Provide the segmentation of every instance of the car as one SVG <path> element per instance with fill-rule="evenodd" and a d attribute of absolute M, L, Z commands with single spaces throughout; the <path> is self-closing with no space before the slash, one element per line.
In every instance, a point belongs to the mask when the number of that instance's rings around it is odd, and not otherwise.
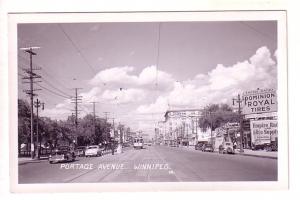
<path fill-rule="evenodd" d="M 232 142 L 223 142 L 223 144 L 219 146 L 219 153 L 225 154 L 225 153 L 229 154 L 233 154 L 235 153 L 234 149 L 233 144 Z"/>
<path fill-rule="evenodd" d="M 197 144 L 195 146 L 195 150 L 202 150 L 202 146 L 208 143 L 206 142 L 197 142 Z"/>
<path fill-rule="evenodd" d="M 214 150 L 213 145 L 211 144 L 204 144 L 202 147 L 202 151 L 205 152 L 213 152 Z"/>
<path fill-rule="evenodd" d="M 102 156 L 102 149 L 97 145 L 90 145 L 92 146 L 88 146 L 86 149 L 85 153 L 85 157 L 96 156 Z"/>
<path fill-rule="evenodd" d="M 85 156 L 86 146 L 78 146 L 75 151 L 76 156 L 82 157 L 80 156 Z"/>
<path fill-rule="evenodd" d="M 48 159 L 50 164 L 54 163 L 63 162 L 75 161 L 76 156 L 74 152 L 71 147 L 67 146 L 62 146 L 58 147 L 50 154 Z"/>

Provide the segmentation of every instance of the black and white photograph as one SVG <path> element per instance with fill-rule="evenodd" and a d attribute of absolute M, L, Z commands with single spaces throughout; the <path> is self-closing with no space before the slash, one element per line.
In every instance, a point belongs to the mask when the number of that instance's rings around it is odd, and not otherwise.
<path fill-rule="evenodd" d="M 220 18 L 220 13 L 211 12 L 201 19 L 201 14 L 194 19 L 179 18 L 177 14 L 173 19 L 155 16 L 152 20 L 142 20 L 134 17 L 127 21 L 123 19 L 102 20 L 101 15 L 96 20 L 76 21 L 61 20 L 17 22 L 15 26 L 15 48 L 17 88 L 16 106 L 17 125 L 11 148 L 16 159 L 15 174 L 18 185 L 68 183 L 102 183 L 225 183 L 278 183 L 286 173 L 280 174 L 280 162 L 286 162 L 287 129 L 281 121 L 285 122 L 285 112 L 278 100 L 286 98 L 286 91 L 279 90 L 281 84 L 280 73 L 286 69 L 285 56 L 285 47 L 281 36 L 283 12 L 272 12 L 271 17 L 261 18 L 252 13 L 241 17 Z"/>

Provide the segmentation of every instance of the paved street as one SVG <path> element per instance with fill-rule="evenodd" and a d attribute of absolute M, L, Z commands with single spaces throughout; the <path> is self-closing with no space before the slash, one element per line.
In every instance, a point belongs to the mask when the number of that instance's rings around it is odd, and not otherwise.
<path fill-rule="evenodd" d="M 246 156 L 221 154 L 196 151 L 195 150 L 163 146 L 147 146 L 143 149 L 139 150 L 135 150 L 131 148 L 126 149 L 122 154 L 117 154 L 113 155 L 109 154 L 101 157 L 85 158 L 76 158 L 76 162 L 53 164 L 49 164 L 46 159 L 36 162 L 30 162 L 19 164 L 19 183 L 82 183 L 105 182 L 174 182 L 195 181 L 199 182 L 204 181 L 277 181 L 277 159 L 262 158 Z"/>

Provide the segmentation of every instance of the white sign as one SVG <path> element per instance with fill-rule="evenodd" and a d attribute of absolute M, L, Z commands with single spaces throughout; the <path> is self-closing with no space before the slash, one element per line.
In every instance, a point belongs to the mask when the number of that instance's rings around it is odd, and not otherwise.
<path fill-rule="evenodd" d="M 263 90 L 258 90 L 245 92 L 243 95 L 243 114 L 251 114 L 260 113 L 273 112 L 277 112 L 277 98 L 276 91 L 272 89 L 267 89 Z"/>
<path fill-rule="evenodd" d="M 255 145 L 260 144 L 270 143 L 271 141 L 275 141 L 275 140 L 278 136 L 278 124 L 277 120 L 258 120 L 254 121 L 250 121 L 251 135 L 252 144 L 253 142 Z"/>

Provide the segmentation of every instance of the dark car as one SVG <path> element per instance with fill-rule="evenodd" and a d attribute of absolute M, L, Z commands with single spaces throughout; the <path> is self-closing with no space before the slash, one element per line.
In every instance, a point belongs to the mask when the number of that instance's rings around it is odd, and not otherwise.
<path fill-rule="evenodd" d="M 84 146 L 78 146 L 75 151 L 76 156 L 82 157 L 80 156 L 85 156 L 86 147 Z"/>
<path fill-rule="evenodd" d="M 197 144 L 195 146 L 195 150 L 202 150 L 203 145 L 207 144 L 207 142 L 197 142 Z"/>
<path fill-rule="evenodd" d="M 49 156 L 49 162 L 50 164 L 54 163 L 70 161 L 75 161 L 76 156 L 74 151 L 73 151 L 71 147 L 67 146 L 61 146 L 52 151 L 52 152 Z"/>
<path fill-rule="evenodd" d="M 204 144 L 202 147 L 202 151 L 205 152 L 213 152 L 214 150 L 213 146 L 211 145 L 213 144 Z"/>

